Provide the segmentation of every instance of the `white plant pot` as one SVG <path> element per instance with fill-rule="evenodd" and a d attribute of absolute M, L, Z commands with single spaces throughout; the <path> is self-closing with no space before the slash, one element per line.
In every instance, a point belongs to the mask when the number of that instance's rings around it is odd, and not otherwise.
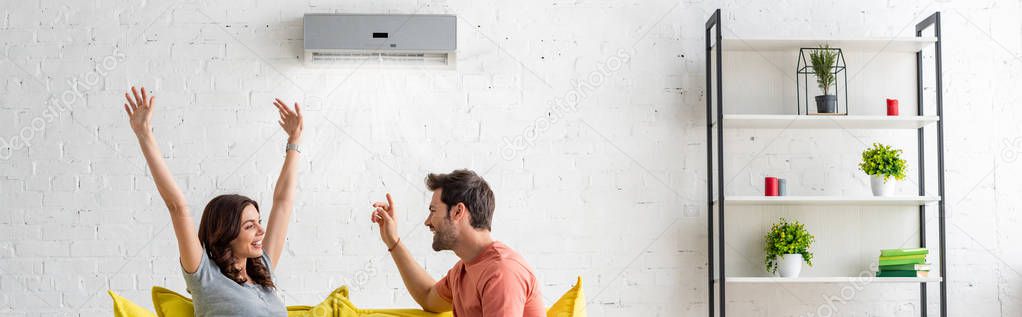
<path fill-rule="evenodd" d="M 780 277 L 789 278 L 797 278 L 800 274 L 803 262 L 803 258 L 801 254 L 786 254 L 778 257 L 777 262 L 778 268 L 778 272 Z"/>
<path fill-rule="evenodd" d="M 885 183 L 883 175 L 870 175 L 872 192 L 874 196 L 891 196 L 894 194 L 895 184 L 896 180 L 891 176 Z"/>

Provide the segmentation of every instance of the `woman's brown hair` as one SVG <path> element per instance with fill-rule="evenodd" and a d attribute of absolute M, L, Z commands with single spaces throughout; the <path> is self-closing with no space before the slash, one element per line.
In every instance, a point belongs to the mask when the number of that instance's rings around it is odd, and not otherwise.
<path fill-rule="evenodd" d="M 258 205 L 254 200 L 241 195 L 229 194 L 215 197 L 206 205 L 200 222 L 198 235 L 202 246 L 210 259 L 218 266 L 223 274 L 240 285 L 248 282 L 244 277 L 240 276 L 241 270 L 235 268 L 235 258 L 231 253 L 230 243 L 237 238 L 241 230 L 241 216 L 246 206 L 251 205 L 258 211 Z M 275 288 L 268 269 L 261 258 L 247 258 L 246 263 L 246 271 L 254 283 L 270 288 Z"/>

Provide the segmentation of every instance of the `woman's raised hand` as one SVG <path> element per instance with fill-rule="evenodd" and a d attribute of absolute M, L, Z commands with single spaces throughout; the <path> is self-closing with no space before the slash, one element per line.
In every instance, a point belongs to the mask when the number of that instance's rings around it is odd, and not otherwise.
<path fill-rule="evenodd" d="M 131 127 L 138 138 L 139 144 L 148 166 L 153 180 L 160 195 L 169 210 L 178 244 L 181 265 L 185 272 L 191 273 L 196 272 L 201 262 L 203 251 L 195 229 L 195 225 L 188 209 L 188 203 L 173 177 L 163 158 L 158 145 L 151 131 L 151 122 L 154 97 L 143 87 L 140 92 L 134 85 L 129 93 L 124 93 L 127 101 L 124 105 L 124 109 L 128 115 Z"/>
<path fill-rule="evenodd" d="M 137 88 L 132 85 L 130 93 L 126 92 L 125 97 L 128 102 L 124 104 L 124 108 L 128 115 L 131 127 L 136 135 L 142 135 L 151 131 L 151 123 L 152 111 L 154 103 L 154 96 L 149 95 L 144 87 L 141 88 L 141 94 Z"/>
<path fill-rule="evenodd" d="M 298 144 L 300 141 L 303 128 L 303 118 L 300 106 L 297 102 L 294 105 L 294 109 L 290 109 L 281 99 L 275 99 L 274 104 L 277 108 L 280 116 L 278 123 L 288 135 L 288 144 Z"/>
<path fill-rule="evenodd" d="M 294 103 L 294 109 L 289 108 L 286 103 L 279 99 L 275 99 L 274 104 L 280 114 L 278 123 L 288 135 L 288 146 L 285 150 L 285 156 L 284 163 L 274 189 L 274 199 L 263 243 L 265 251 L 268 255 L 275 269 L 284 248 L 290 216 L 293 211 L 296 194 L 299 153 L 298 149 L 290 150 L 292 145 L 299 144 L 303 128 L 303 119 L 301 109 L 298 103 Z"/>

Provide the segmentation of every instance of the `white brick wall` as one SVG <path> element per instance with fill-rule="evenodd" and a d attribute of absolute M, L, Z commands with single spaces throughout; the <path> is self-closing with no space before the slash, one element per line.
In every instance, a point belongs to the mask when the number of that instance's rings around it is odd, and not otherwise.
<path fill-rule="evenodd" d="M 1021 111 L 1022 33 L 1020 1 L 622 1 L 487 2 L 311 1 L 303 4 L 258 1 L 104 2 L 6 1 L 0 11 L 0 72 L 0 138 L 20 141 L 0 154 L 0 316 L 110 316 L 109 288 L 148 307 L 150 286 L 160 285 L 184 292 L 168 217 L 151 182 L 120 107 L 122 91 L 131 84 L 147 85 L 159 98 L 154 130 L 196 217 L 212 196 L 236 191 L 268 204 L 284 145 L 270 104 L 272 96 L 307 103 L 308 124 L 298 206 L 277 279 L 287 304 L 314 304 L 335 286 L 351 284 L 353 301 L 367 307 L 414 307 L 366 214 L 369 201 L 392 191 L 402 207 L 401 228 L 414 255 L 438 278 L 456 260 L 452 253 L 433 253 L 421 224 L 428 195 L 420 181 L 426 173 L 465 167 L 480 171 L 495 188 L 498 200 L 494 235 L 522 252 L 537 270 L 548 305 L 581 274 L 594 316 L 704 316 L 706 307 L 703 23 L 713 10 L 722 6 L 728 34 L 736 36 L 912 36 L 912 25 L 937 9 L 943 12 L 948 197 L 949 307 L 952 316 L 1017 316 L 1022 314 L 1022 237 L 1018 236 L 1022 144 Z M 309 69 L 301 66 L 301 15 L 313 12 L 451 13 L 459 16 L 458 71 Z M 762 173 L 791 173 L 793 190 L 863 191 L 866 183 L 849 165 L 858 151 L 850 135 L 836 135 L 845 143 L 802 137 L 770 145 L 773 134 L 729 134 L 729 176 L 737 176 L 732 192 L 754 194 Z M 729 288 L 730 312 L 737 316 L 802 316 L 830 304 L 842 285 L 801 287 L 747 286 Z M 918 310 L 914 286 L 870 286 L 846 303 L 835 304 L 833 316 L 914 316 Z M 577 108 L 556 107 L 554 101 L 580 97 Z M 505 145 L 517 137 L 526 145 L 509 152 Z M 598 77 L 600 84 L 586 90 L 575 86 Z M 864 139 L 885 138 L 884 134 L 856 134 Z M 628 56 L 618 69 L 610 67 L 620 56 Z M 734 244 L 757 245 L 754 238 Z M 826 217 L 811 220 L 833 225 Z"/>

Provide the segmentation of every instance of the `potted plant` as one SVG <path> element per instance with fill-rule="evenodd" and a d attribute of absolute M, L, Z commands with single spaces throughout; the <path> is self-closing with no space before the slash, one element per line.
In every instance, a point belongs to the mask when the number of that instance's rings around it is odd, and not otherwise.
<path fill-rule="evenodd" d="M 809 251 L 815 237 L 806 230 L 804 225 L 796 221 L 789 221 L 784 218 L 780 218 L 778 223 L 775 223 L 765 237 L 765 262 L 767 271 L 781 277 L 798 277 L 801 271 L 801 266 L 803 261 L 812 266 L 813 253 Z"/>
<path fill-rule="evenodd" d="M 835 66 L 838 56 L 838 51 L 830 48 L 829 45 L 821 45 L 810 53 L 810 58 L 812 65 L 813 72 L 815 75 L 819 88 L 823 91 L 823 95 L 815 96 L 818 113 L 837 113 L 837 96 L 830 94 L 830 88 L 834 85 L 836 78 Z"/>
<path fill-rule="evenodd" d="M 894 181 L 890 180 L 892 177 L 897 180 L 901 180 L 905 178 L 906 161 L 901 158 L 902 150 L 878 143 L 874 143 L 872 148 L 869 148 L 862 152 L 862 160 L 858 167 L 871 177 L 871 188 L 874 196 L 890 196 L 894 191 Z"/>

